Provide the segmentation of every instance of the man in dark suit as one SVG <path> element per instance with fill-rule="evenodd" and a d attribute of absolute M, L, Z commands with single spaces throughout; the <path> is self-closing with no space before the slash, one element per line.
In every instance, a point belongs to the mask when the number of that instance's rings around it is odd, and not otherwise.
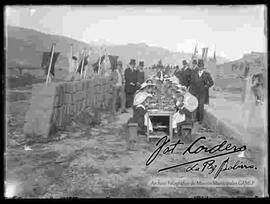
<path fill-rule="evenodd" d="M 134 95 L 136 91 L 137 77 L 137 73 L 135 69 L 134 69 L 136 64 L 136 60 L 135 59 L 131 59 L 128 67 L 125 71 L 125 84 L 126 102 L 126 108 L 132 107 L 133 103 Z"/>
<path fill-rule="evenodd" d="M 137 71 L 136 69 L 137 73 L 137 82 L 136 86 L 137 84 L 137 89 L 139 89 L 141 85 L 145 80 L 145 74 L 143 70 L 144 66 L 144 62 L 142 61 L 140 61 L 139 64 Z"/>
<path fill-rule="evenodd" d="M 182 81 L 181 81 L 184 86 L 188 87 L 190 86 L 190 82 L 192 73 L 192 70 L 190 69 L 186 60 L 184 60 L 182 61 L 183 67 L 181 71 L 181 77 Z"/>
<path fill-rule="evenodd" d="M 208 103 L 209 101 L 209 88 L 213 86 L 215 84 L 214 83 L 210 74 L 210 73 L 205 71 L 204 68 L 204 63 L 202 59 L 201 59 L 199 60 L 198 61 L 198 68 L 195 70 L 193 72 L 191 76 L 190 86 L 190 90 L 189 88 L 191 94 L 197 97 L 198 101 L 198 107 L 196 111 L 196 116 L 195 116 L 198 122 L 201 124 L 203 120 L 204 112 L 204 104 Z"/>

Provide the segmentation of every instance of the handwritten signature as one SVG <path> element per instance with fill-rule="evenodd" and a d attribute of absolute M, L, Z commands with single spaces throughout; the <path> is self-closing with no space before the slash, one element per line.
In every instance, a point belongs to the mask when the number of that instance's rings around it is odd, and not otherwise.
<path fill-rule="evenodd" d="M 201 158 L 191 161 L 175 165 L 160 169 L 157 171 L 159 172 L 183 166 L 193 164 L 186 168 L 186 172 L 195 171 L 199 171 L 203 172 L 207 169 L 211 175 L 217 168 L 214 178 L 217 178 L 220 172 L 229 170 L 244 169 L 258 169 L 253 165 L 248 165 L 241 163 L 238 159 L 233 166 L 229 164 L 229 157 L 223 161 L 219 167 L 218 166 L 214 158 L 216 158 L 235 153 L 244 151 L 248 148 L 245 145 L 238 147 L 229 143 L 225 140 L 221 143 L 214 146 L 210 148 L 202 144 L 197 147 L 195 147 L 199 142 L 206 139 L 206 137 L 200 137 L 191 144 L 185 150 L 181 155 L 190 154 L 198 154 L 201 152 L 205 152 L 211 155 L 210 156 Z M 171 145 L 166 146 L 170 141 L 167 136 L 163 136 L 156 144 L 157 148 L 150 156 L 146 162 L 146 167 L 156 160 L 157 156 L 161 153 L 167 155 L 172 154 L 178 145 L 184 144 L 180 139 L 175 143 L 169 144 Z M 199 165 L 201 161 L 204 161 L 201 166 Z M 219 154 L 213 154 L 217 152 Z"/>

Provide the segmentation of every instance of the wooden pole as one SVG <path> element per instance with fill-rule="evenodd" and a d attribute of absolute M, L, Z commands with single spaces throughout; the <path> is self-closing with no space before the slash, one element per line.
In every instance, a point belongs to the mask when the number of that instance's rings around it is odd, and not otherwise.
<path fill-rule="evenodd" d="M 82 72 L 80 73 L 81 75 L 82 76 L 84 65 L 85 52 L 85 48 L 83 51 L 83 56 L 81 70 L 80 71 Z"/>
<path fill-rule="evenodd" d="M 46 80 L 46 84 L 47 86 L 48 82 L 50 74 L 52 62 L 54 53 L 55 45 L 55 43 L 53 43 L 52 47 L 52 51 L 51 55 L 50 60 L 48 71 Z"/>
<path fill-rule="evenodd" d="M 99 50 L 99 57 L 98 70 L 98 75 L 100 73 L 100 69 L 101 57 L 101 47 Z"/>
<path fill-rule="evenodd" d="M 70 44 L 70 67 L 69 72 L 72 73 L 73 71 L 73 44 Z"/>
<path fill-rule="evenodd" d="M 88 63 L 84 72 L 84 79 L 85 79 L 88 67 Z M 89 59 L 90 54 L 90 50 L 88 56 Z"/>
<path fill-rule="evenodd" d="M 79 67 L 79 61 L 78 64 L 76 62 L 76 68 L 74 73 L 76 74 Z M 78 57 L 79 59 L 79 54 Z M 78 59 L 77 58 L 77 60 L 78 60 Z"/>

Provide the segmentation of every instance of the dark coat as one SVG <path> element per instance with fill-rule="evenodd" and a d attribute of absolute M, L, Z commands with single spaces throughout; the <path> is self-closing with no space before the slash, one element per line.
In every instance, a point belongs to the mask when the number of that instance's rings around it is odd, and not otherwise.
<path fill-rule="evenodd" d="M 205 103 L 203 104 L 209 104 L 209 88 L 213 86 L 214 84 L 214 83 L 211 76 L 209 72 L 204 71 L 200 78 L 197 70 L 194 70 L 192 73 L 191 77 L 190 86 L 190 90 L 189 90 L 191 94 L 197 97 L 204 98 L 205 98 Z"/>
<path fill-rule="evenodd" d="M 144 116 L 147 111 L 144 108 L 140 107 L 134 107 L 134 114 L 133 116 L 134 122 L 138 123 L 138 127 L 140 131 L 144 131 L 145 129 L 144 120 Z"/>
<path fill-rule="evenodd" d="M 137 79 L 137 83 L 139 83 L 141 85 L 145 80 L 145 75 L 143 71 L 137 70 L 136 69 Z M 136 87 L 139 88 L 139 86 Z"/>
<path fill-rule="evenodd" d="M 137 75 L 137 74 L 136 70 L 132 70 L 131 68 L 127 68 L 125 71 L 125 91 L 126 93 L 130 93 L 131 94 L 136 92 Z M 133 82 L 135 84 L 134 86 L 129 83 Z"/>
<path fill-rule="evenodd" d="M 186 70 L 182 69 L 180 73 L 181 74 L 182 84 L 183 85 L 187 87 L 191 86 L 190 85 L 191 77 L 193 71 L 188 67 L 189 68 L 184 69 Z"/>

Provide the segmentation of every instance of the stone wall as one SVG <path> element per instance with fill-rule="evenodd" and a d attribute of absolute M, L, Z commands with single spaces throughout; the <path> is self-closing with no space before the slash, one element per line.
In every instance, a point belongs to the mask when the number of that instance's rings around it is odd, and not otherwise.
<path fill-rule="evenodd" d="M 46 138 L 54 133 L 57 129 L 61 129 L 70 124 L 73 118 L 83 110 L 90 107 L 94 109 L 101 109 L 105 110 L 110 108 L 112 97 L 112 87 L 107 78 L 98 77 L 93 79 L 72 82 L 58 83 L 52 83 L 47 85 L 43 84 L 37 84 L 33 87 L 31 104 L 26 116 L 25 121 L 24 132 L 26 136 Z"/>

